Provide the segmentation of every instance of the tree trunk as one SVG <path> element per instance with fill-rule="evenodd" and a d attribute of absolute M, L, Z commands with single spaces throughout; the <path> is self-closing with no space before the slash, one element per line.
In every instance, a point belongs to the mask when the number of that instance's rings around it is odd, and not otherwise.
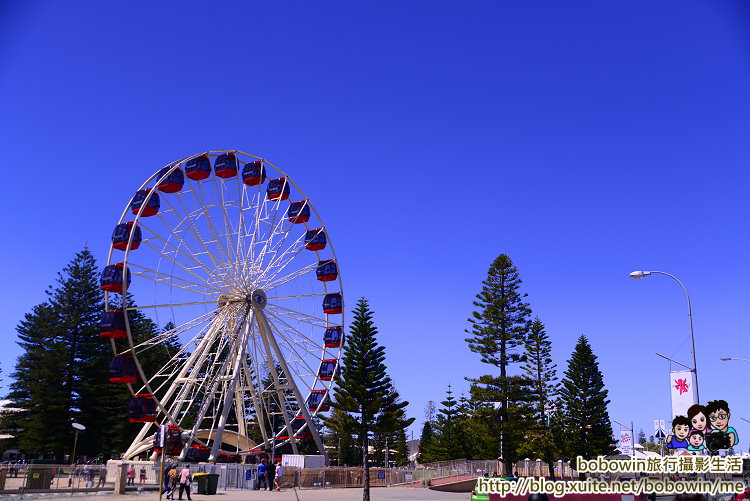
<path fill-rule="evenodd" d="M 368 434 L 364 432 L 364 436 L 362 441 L 363 445 L 363 501 L 370 501 L 370 491 L 369 468 L 369 447 Z"/>

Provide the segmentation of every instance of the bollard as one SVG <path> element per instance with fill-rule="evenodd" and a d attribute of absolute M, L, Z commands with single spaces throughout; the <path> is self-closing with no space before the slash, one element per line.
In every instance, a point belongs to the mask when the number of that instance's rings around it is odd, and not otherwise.
<path fill-rule="evenodd" d="M 127 475 L 128 465 L 124 463 L 116 465 L 115 475 L 114 493 L 122 495 L 125 494 L 125 489 L 127 481 Z"/>

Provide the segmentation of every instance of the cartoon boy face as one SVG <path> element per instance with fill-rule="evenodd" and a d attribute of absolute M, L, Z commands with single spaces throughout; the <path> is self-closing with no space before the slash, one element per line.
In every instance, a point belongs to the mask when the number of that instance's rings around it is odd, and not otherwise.
<path fill-rule="evenodd" d="M 686 424 L 676 424 L 674 427 L 674 434 L 678 441 L 683 441 L 688 435 L 690 430 L 690 426 Z"/>
<path fill-rule="evenodd" d="M 707 419 L 705 415 L 701 412 L 697 413 L 691 420 L 692 427 L 697 430 L 702 431 L 706 430 L 707 424 Z"/>
<path fill-rule="evenodd" d="M 709 414 L 709 419 L 713 428 L 722 431 L 726 431 L 730 415 L 728 411 L 724 409 L 717 409 Z"/>
<path fill-rule="evenodd" d="M 702 433 L 693 433 L 689 438 L 689 442 L 694 448 L 698 448 L 702 445 L 704 441 L 704 437 Z"/>

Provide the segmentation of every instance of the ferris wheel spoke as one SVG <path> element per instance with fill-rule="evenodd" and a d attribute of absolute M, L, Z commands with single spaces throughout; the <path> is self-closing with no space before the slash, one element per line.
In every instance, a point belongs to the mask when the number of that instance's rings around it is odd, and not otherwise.
<path fill-rule="evenodd" d="M 282 224 L 284 220 L 283 216 L 277 220 L 279 210 L 281 201 L 282 201 L 280 196 L 277 200 L 273 201 L 273 215 L 269 227 L 271 230 L 268 235 L 258 256 L 257 261 L 263 263 L 265 258 L 278 227 Z M 268 201 L 264 202 L 264 208 L 267 205 Z"/>
<path fill-rule="evenodd" d="M 170 241 L 159 234 L 150 227 L 139 221 L 139 225 L 146 229 L 156 237 L 156 238 L 172 248 L 176 254 L 181 254 L 196 264 L 196 269 L 200 268 L 204 270 L 209 277 L 211 275 L 211 271 L 206 267 L 204 263 L 199 260 L 195 257 L 196 253 L 192 251 L 185 241 L 176 233 L 171 233 L 180 243 L 181 246 L 188 250 L 188 254 L 180 248 L 176 246 Z M 153 250 L 161 255 L 165 254 L 164 249 L 160 249 L 145 240 L 143 242 Z"/>
<path fill-rule="evenodd" d="M 303 244 L 305 234 L 303 234 L 294 242 L 281 254 L 275 257 L 273 261 L 266 268 L 257 279 L 258 283 L 263 280 L 270 281 L 280 274 L 305 248 Z M 273 272 L 269 274 L 269 270 L 273 270 Z M 294 252 L 291 251 L 297 246 Z"/>
<path fill-rule="evenodd" d="M 210 229 L 213 229 L 210 218 L 207 215 L 207 210 L 205 204 L 191 213 L 186 208 L 180 195 L 184 196 L 184 192 L 179 192 L 176 198 L 182 210 L 184 215 L 180 222 L 184 223 L 186 228 L 201 245 L 212 264 L 214 268 L 222 267 L 222 263 L 227 263 L 231 262 L 229 255 L 225 251 L 225 256 L 221 258 L 213 253 L 207 244 L 210 240 L 204 238 L 194 219 L 196 213 L 202 213 L 206 219 Z M 220 244 L 220 239 L 212 231 L 214 241 Z M 188 193 L 192 193 L 194 198 L 198 199 L 195 189 L 191 189 Z M 227 282 L 232 285 L 237 285 L 233 279 Z M 200 190 L 200 183 L 198 187 Z"/>
<path fill-rule="evenodd" d="M 318 263 L 314 262 L 304 267 L 297 270 L 285 276 L 278 278 L 271 282 L 266 282 L 263 286 L 264 290 L 270 290 L 290 282 L 313 271 L 317 269 Z"/>
<path fill-rule="evenodd" d="M 178 224 L 184 224 L 186 229 L 203 248 L 205 253 L 211 262 L 213 267 L 220 266 L 221 263 L 226 261 L 220 260 L 209 248 L 206 244 L 206 240 L 201 234 L 200 230 L 195 223 L 191 214 L 185 207 L 180 196 L 184 192 L 178 192 L 176 198 L 182 210 L 182 216 L 179 220 Z M 184 240 L 179 235 L 177 231 L 171 231 L 170 234 L 176 238 L 186 248 L 194 255 L 198 254 L 190 248 Z M 175 214 L 180 214 L 169 200 L 169 197 L 163 197 Z M 157 214 L 166 228 L 171 226 L 158 214 Z M 207 270 L 210 276 L 211 271 Z"/>
<path fill-rule="evenodd" d="M 316 378 L 317 371 L 308 364 L 306 357 L 299 353 L 295 347 L 294 343 L 290 342 L 290 338 L 283 333 L 282 330 L 277 328 L 274 322 L 268 319 L 269 323 L 272 327 L 274 332 L 279 334 L 286 343 L 289 349 L 298 359 L 301 365 L 304 365 L 305 369 L 310 370 L 309 375 Z M 281 319 L 270 314 L 277 321 L 285 325 L 290 329 L 298 333 L 300 332 L 294 329 Z M 308 390 L 313 390 L 304 380 L 301 381 L 308 386 Z M 309 354 L 314 353 L 310 350 L 304 350 Z M 310 339 L 305 337 L 308 341 Z"/>
<path fill-rule="evenodd" d="M 157 252 L 160 252 L 162 257 L 166 259 L 176 265 L 199 281 L 206 282 L 208 279 L 208 277 L 203 277 L 196 273 L 191 269 L 187 267 L 182 263 L 178 260 L 169 255 L 169 252 L 162 252 L 157 248 L 150 243 L 152 242 L 142 242 Z"/>
<path fill-rule="evenodd" d="M 214 310 L 191 320 L 158 335 L 153 338 L 144 341 L 131 347 L 137 354 L 152 346 L 157 346 L 169 341 L 177 339 L 179 335 L 192 329 L 200 325 L 205 322 L 209 321 L 211 316 L 215 315 L 218 310 Z M 179 353 L 185 353 L 188 346 L 194 342 L 209 326 L 207 323 L 205 328 L 200 330 L 195 336 L 182 346 Z M 140 308 L 128 308 L 128 310 L 138 309 Z"/>
<path fill-rule="evenodd" d="M 335 324 L 325 319 L 301 312 L 275 304 L 269 304 L 266 306 L 272 308 L 275 314 L 284 316 L 291 319 L 307 323 L 314 326 L 326 328 Z M 276 309 L 282 310 L 284 311 L 276 311 Z"/>
<path fill-rule="evenodd" d="M 221 291 L 205 284 L 199 284 L 188 280 L 151 269 L 133 262 L 129 262 L 128 265 L 131 273 L 136 276 L 150 280 L 154 282 L 165 284 L 171 286 L 176 287 L 207 296 L 211 296 L 218 297 Z M 134 267 L 144 271 L 135 271 L 131 269 Z M 196 286 L 194 288 L 189 286 Z"/>
<path fill-rule="evenodd" d="M 236 267 L 236 260 L 224 244 L 214 225 L 214 222 L 207 209 L 207 204 L 203 195 L 202 187 L 199 183 L 197 186 L 197 190 L 191 190 L 198 200 L 199 207 L 213 237 L 222 248 L 226 262 L 233 265 L 235 274 L 234 276 L 235 280 L 234 281 L 235 285 L 240 285 L 237 281 L 239 278 L 239 271 Z M 216 183 L 216 177 L 213 175 L 213 182 Z M 222 200 L 222 210 L 224 209 Z"/>
<path fill-rule="evenodd" d="M 232 257 L 231 261 L 235 264 L 235 270 L 237 278 L 241 281 L 244 286 L 247 286 L 244 275 L 240 271 L 236 264 L 239 262 L 239 253 L 237 248 L 232 245 L 232 237 L 235 233 L 230 223 L 226 208 L 227 203 L 225 200 L 225 186 L 229 181 L 220 182 L 215 175 L 213 179 L 216 190 L 219 197 L 221 207 L 226 238 L 226 244 L 225 248 Z M 236 233 L 239 234 L 239 225 Z"/>
<path fill-rule="evenodd" d="M 284 318 L 273 312 L 268 313 L 279 322 L 284 324 L 287 328 L 295 333 L 300 339 L 309 343 L 317 352 L 321 352 L 326 351 L 322 343 L 316 342 L 311 339 L 306 335 L 296 328 L 284 320 Z M 314 353 L 313 351 L 309 351 L 309 353 Z"/>

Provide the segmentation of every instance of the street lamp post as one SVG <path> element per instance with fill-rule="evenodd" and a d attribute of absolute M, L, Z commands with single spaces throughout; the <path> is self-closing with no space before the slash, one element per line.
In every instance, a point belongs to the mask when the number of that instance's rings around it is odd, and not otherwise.
<path fill-rule="evenodd" d="M 700 403 L 698 384 L 697 366 L 696 359 L 694 338 L 692 314 L 690 297 L 686 288 L 682 282 L 678 278 L 671 274 L 661 271 L 634 271 L 629 274 L 630 277 L 637 279 L 641 279 L 652 274 L 660 274 L 668 276 L 677 282 L 683 290 L 687 299 L 688 313 L 690 332 L 691 343 L 692 365 L 691 372 L 693 372 L 695 379 L 695 390 L 696 402 Z"/>
<path fill-rule="evenodd" d="M 77 442 L 79 431 L 83 431 L 87 428 L 83 425 L 79 423 L 73 422 L 75 423 L 71 423 L 71 425 L 75 430 L 75 434 L 73 451 L 71 455 L 71 465 L 73 465 L 77 446 Z"/>
<path fill-rule="evenodd" d="M 739 361 L 750 362 L 750 359 L 745 358 L 733 357 L 721 357 L 720 360 L 725 361 L 733 361 L 731 360 Z"/>

